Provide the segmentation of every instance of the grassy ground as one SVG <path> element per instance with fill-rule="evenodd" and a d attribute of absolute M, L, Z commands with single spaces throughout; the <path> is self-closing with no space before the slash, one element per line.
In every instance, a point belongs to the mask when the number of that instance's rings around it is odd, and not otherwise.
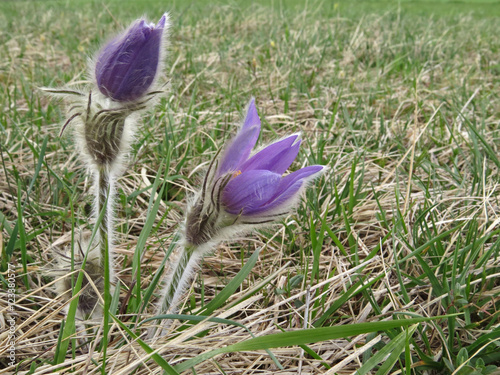
<path fill-rule="evenodd" d="M 353 374 L 488 374 L 500 365 L 500 175 L 500 55 L 499 22 L 500 6 L 493 3 L 392 3 L 276 2 L 269 4 L 182 2 L 41 2 L 4 2 L 0 4 L 0 224 L 2 290 L 7 290 L 8 262 L 16 268 L 16 367 L 8 367 L 6 356 L 8 298 L 0 298 L 0 373 L 73 373 L 146 374 L 168 371 L 202 374 Z M 154 112 L 144 117 L 125 175 L 119 180 L 117 207 L 118 245 L 122 301 L 132 280 L 133 252 L 145 250 L 140 290 L 124 308 L 116 307 L 123 325 L 114 323 L 105 365 L 97 340 L 84 349 L 73 341 L 66 350 L 61 340 L 63 299 L 51 290 L 52 279 L 44 274 L 55 257 L 53 247 L 70 243 L 75 229 L 89 230 L 89 180 L 69 137 L 57 137 L 65 115 L 60 104 L 42 95 L 36 87 L 76 85 L 85 80 L 86 60 L 106 38 L 143 13 L 156 20 L 164 10 L 172 10 L 171 47 L 164 79 L 170 81 L 170 91 Z M 281 224 L 222 245 L 204 261 L 184 301 L 183 312 L 232 320 L 185 324 L 175 319 L 172 332 L 159 342 L 138 344 L 134 337 L 143 331 L 136 324 L 154 313 L 153 304 L 146 297 L 181 222 L 186 196 L 200 184 L 200 173 L 223 140 L 235 132 L 243 107 L 253 95 L 264 123 L 260 144 L 301 130 L 305 143 L 293 169 L 312 164 L 327 164 L 331 170 L 308 191 L 298 211 Z M 384 326 L 385 322 L 420 317 L 436 317 L 452 313 L 450 317 L 396 327 Z M 147 211 L 158 210 L 148 222 Z M 296 335 L 279 336 L 284 330 Z M 253 334 L 264 339 L 250 341 Z"/>

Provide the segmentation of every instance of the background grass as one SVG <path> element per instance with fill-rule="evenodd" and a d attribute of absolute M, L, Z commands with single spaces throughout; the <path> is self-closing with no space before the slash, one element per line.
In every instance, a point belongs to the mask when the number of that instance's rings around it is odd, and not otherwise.
<path fill-rule="evenodd" d="M 3 276 L 9 261 L 15 263 L 17 279 L 17 368 L 7 368 L 5 319 L 1 319 L 0 371 L 40 374 L 53 371 L 82 373 L 143 374 L 181 371 L 196 363 L 194 373 L 261 374 L 270 373 L 338 374 L 359 373 L 453 374 L 490 373 L 500 365 L 499 286 L 500 49 L 499 26 L 500 7 L 497 2 L 320 2 L 315 0 L 270 2 L 216 1 L 73 2 L 48 1 L 0 2 L 0 218 Z M 57 249 L 71 244 L 76 230 L 93 230 L 88 220 L 90 182 L 69 137 L 57 138 L 65 115 L 61 104 L 47 99 L 36 88 L 81 85 L 86 78 L 86 61 L 106 39 L 143 13 L 155 21 L 166 9 L 172 13 L 171 45 L 164 79 L 170 81 L 170 91 L 154 111 L 143 118 L 126 173 L 119 181 L 117 208 L 118 246 L 122 304 L 115 298 L 112 313 L 120 318 L 112 326 L 105 367 L 97 340 L 82 348 L 75 339 L 66 352 L 60 338 L 63 301 L 50 287 L 52 279 L 46 275 Z M 223 141 L 235 133 L 244 106 L 253 95 L 263 122 L 260 144 L 300 130 L 305 141 L 293 169 L 312 164 L 329 165 L 330 171 L 309 190 L 297 212 L 281 224 L 219 247 L 214 255 L 206 258 L 184 302 L 183 313 L 218 317 L 200 324 L 176 319 L 170 334 L 158 343 L 135 341 L 143 320 L 153 315 L 157 282 L 172 250 L 186 199 L 199 184 L 200 174 Z M 447 315 L 458 315 L 402 328 L 384 326 L 383 320 Z M 283 331 L 298 331 L 294 336 L 276 336 L 258 345 L 250 337 L 277 334 Z M 0 298 L 0 312 L 7 314 L 7 300 Z M 369 330 L 357 330 L 360 323 L 372 323 Z M 144 252 L 139 274 L 137 254 Z"/>

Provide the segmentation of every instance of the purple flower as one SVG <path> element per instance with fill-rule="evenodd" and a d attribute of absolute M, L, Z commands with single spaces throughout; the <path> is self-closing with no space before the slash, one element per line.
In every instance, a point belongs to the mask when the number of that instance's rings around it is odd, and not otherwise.
<path fill-rule="evenodd" d="M 168 15 L 164 13 L 157 25 L 149 24 L 143 19 L 135 21 L 126 31 L 115 38 L 102 48 L 96 59 L 95 74 L 97 85 L 101 93 L 115 101 L 124 102 L 136 101 L 145 95 L 153 84 L 161 63 L 164 35 L 164 31 L 168 26 Z"/>
<path fill-rule="evenodd" d="M 292 135 L 271 144 L 252 156 L 251 154 L 260 133 L 260 121 L 253 98 L 249 104 L 245 121 L 236 135 L 223 150 L 220 158 L 212 161 L 204 180 L 202 188 L 193 203 L 188 207 L 184 229 L 184 236 L 187 244 L 208 249 L 216 242 L 231 238 L 236 232 L 240 233 L 250 230 L 256 225 L 270 223 L 289 213 L 297 202 L 301 191 L 309 181 L 323 172 L 325 167 L 316 165 L 303 168 L 282 177 L 297 156 L 301 142 L 298 134 Z"/>
<path fill-rule="evenodd" d="M 301 188 L 305 185 L 306 181 L 314 177 L 323 170 L 323 166 L 316 165 L 303 168 L 283 177 L 283 175 L 295 159 L 299 151 L 301 141 L 297 133 L 269 145 L 259 152 L 249 158 L 251 151 L 255 145 L 260 131 L 260 122 L 253 98 L 249 104 L 246 118 L 241 129 L 223 152 L 215 178 L 230 174 L 228 181 L 223 189 L 221 202 L 226 212 L 236 215 L 254 216 L 270 215 L 268 216 L 282 215 L 290 211 L 291 205 L 296 199 Z"/>

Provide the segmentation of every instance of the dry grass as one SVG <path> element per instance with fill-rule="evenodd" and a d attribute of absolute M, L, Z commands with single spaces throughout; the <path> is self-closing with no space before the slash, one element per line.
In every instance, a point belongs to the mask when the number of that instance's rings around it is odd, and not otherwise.
<path fill-rule="evenodd" d="M 408 374 L 460 373 L 460 350 L 498 366 L 500 357 L 485 341 L 481 350 L 471 346 L 487 333 L 498 348 L 500 293 L 499 116 L 500 48 L 497 21 L 468 14 L 435 16 L 417 15 L 395 9 L 363 13 L 343 4 L 333 10 L 325 3 L 313 3 L 306 9 L 273 9 L 268 6 L 198 5 L 174 11 L 169 63 L 170 92 L 140 129 L 127 172 L 119 179 L 117 238 L 123 302 L 132 283 L 131 260 L 146 221 L 153 183 L 158 176 L 171 176 L 146 246 L 140 289 L 146 290 L 162 262 L 182 219 L 184 204 L 217 147 L 235 131 L 243 105 L 254 95 L 264 124 L 260 143 L 300 130 L 305 141 L 300 158 L 293 167 L 318 163 L 328 165 L 331 170 L 307 195 L 298 212 L 276 226 L 220 246 L 215 253 L 205 259 L 185 299 L 184 312 L 192 314 L 215 297 L 241 269 L 252 252 L 262 247 L 257 264 L 235 293 L 212 315 L 241 323 L 256 336 L 309 328 L 321 318 L 325 327 L 388 320 L 404 312 L 429 317 L 459 312 L 457 317 L 420 324 L 410 343 L 411 363 L 405 363 L 404 351 L 391 373 L 414 367 Z M 8 261 L 16 265 L 16 371 L 3 357 L 6 353 L 8 301 L 0 298 L 0 364 L 6 367 L 0 373 L 28 374 L 62 373 L 93 374 L 101 372 L 102 356 L 96 340 L 83 347 L 72 347 L 63 363 L 53 364 L 62 322 L 64 299 L 53 292 L 54 280 L 44 273 L 54 260 L 54 250 L 72 243 L 72 229 L 89 231 L 88 213 L 90 181 L 68 137 L 57 137 L 64 116 L 59 105 L 42 96 L 36 87 L 78 84 L 84 79 L 85 54 L 94 51 L 103 38 L 141 12 L 111 4 L 103 9 L 99 6 L 36 8 L 34 15 L 0 29 L 0 81 L 3 90 L 0 99 L 0 242 L 4 278 Z M 351 374 L 401 331 L 387 331 L 270 350 L 284 369 L 279 369 L 269 354 L 261 350 L 219 355 L 196 366 L 196 374 Z M 167 336 L 149 345 L 172 366 L 210 350 L 241 342 L 251 337 L 245 328 L 205 321 L 179 331 L 181 322 L 175 320 Z M 107 353 L 106 374 L 155 374 L 163 371 L 121 327 L 114 323 Z M 20 13 L 25 5 L 9 5 L 3 18 Z M 436 368 L 421 368 L 425 354 Z M 130 322 L 134 314 L 124 310 L 120 320 Z M 141 318 L 155 313 L 151 302 Z M 462 367 L 479 369 L 477 362 L 469 361 Z M 164 160 L 171 160 L 166 170 L 158 170 Z M 345 297 L 335 310 L 322 316 Z"/>

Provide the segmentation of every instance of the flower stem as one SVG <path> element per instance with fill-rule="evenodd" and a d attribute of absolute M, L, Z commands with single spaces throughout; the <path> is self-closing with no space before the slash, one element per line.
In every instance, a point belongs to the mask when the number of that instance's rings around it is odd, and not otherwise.
<path fill-rule="evenodd" d="M 108 273 L 110 282 L 113 282 L 114 273 L 112 269 L 113 261 L 112 249 L 113 227 L 113 217 L 112 213 L 113 195 L 113 180 L 108 171 L 103 168 L 101 168 L 96 172 L 97 176 L 95 207 L 96 220 L 99 224 L 99 234 L 100 264 L 105 274 Z"/>
<path fill-rule="evenodd" d="M 158 311 L 158 315 L 170 313 L 177 307 L 177 303 L 191 275 L 194 265 L 199 258 L 195 254 L 197 247 L 191 244 L 186 244 L 181 250 L 181 254 L 177 261 L 173 265 L 173 269 L 169 277 L 165 286 L 165 291 L 161 299 Z M 152 328 L 149 332 L 149 336 L 150 338 L 156 335 L 162 336 L 162 330 L 169 325 L 159 319 L 158 324 L 161 328 Z"/>
<path fill-rule="evenodd" d="M 178 299 L 182 292 L 184 285 L 187 281 L 192 267 L 190 267 L 190 262 L 196 249 L 196 247 L 192 245 L 186 245 L 183 249 L 181 256 L 175 267 L 175 269 L 169 282 L 166 287 L 166 292 L 161 303 L 160 312 L 163 313 L 168 313 L 170 310 L 175 308 Z"/>
<path fill-rule="evenodd" d="M 113 179 L 109 172 L 104 168 L 97 169 L 97 184 L 95 212 L 97 216 L 97 222 L 99 225 L 99 247 L 100 255 L 99 259 L 100 265 L 103 271 L 104 283 L 103 297 L 104 301 L 103 316 L 103 337 L 102 344 L 103 364 L 106 360 L 109 325 L 109 310 L 111 302 L 111 286 L 114 282 L 112 246 L 113 216 L 112 210 L 113 194 Z"/>

